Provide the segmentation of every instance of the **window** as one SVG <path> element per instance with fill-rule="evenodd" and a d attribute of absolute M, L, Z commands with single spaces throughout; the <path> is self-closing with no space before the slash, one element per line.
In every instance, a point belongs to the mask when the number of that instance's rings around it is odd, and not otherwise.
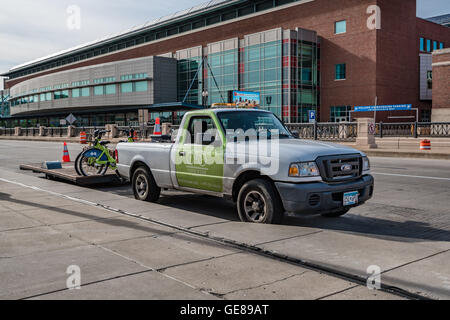
<path fill-rule="evenodd" d="M 444 43 L 442 42 L 440 42 L 439 47 L 440 49 L 444 49 Z"/>
<path fill-rule="evenodd" d="M 129 83 L 122 83 L 121 86 L 121 92 L 124 93 L 129 93 L 133 92 L 133 85 L 130 81 Z"/>
<path fill-rule="evenodd" d="M 46 101 L 51 101 L 52 99 L 52 93 L 51 94 L 50 92 L 45 94 L 46 96 Z"/>
<path fill-rule="evenodd" d="M 335 34 L 341 34 L 346 33 L 346 20 L 342 20 L 342 21 L 335 22 Z"/>
<path fill-rule="evenodd" d="M 425 51 L 425 39 L 421 37 L 420 40 L 420 51 L 423 51 L 421 52 Z"/>
<path fill-rule="evenodd" d="M 116 94 L 116 85 L 108 85 L 106 86 L 105 87 L 105 91 L 106 95 L 115 94 Z"/>
<path fill-rule="evenodd" d="M 73 89 L 72 92 L 72 97 L 75 98 L 81 97 L 80 96 L 80 89 Z"/>
<path fill-rule="evenodd" d="M 337 80 L 345 80 L 346 78 L 346 64 L 338 64 L 336 65 L 335 78 Z"/>
<path fill-rule="evenodd" d="M 431 110 L 421 110 L 421 120 L 419 121 L 424 122 L 431 122 Z"/>
<path fill-rule="evenodd" d="M 432 71 L 427 71 L 427 88 L 430 90 L 432 90 Z"/>
<path fill-rule="evenodd" d="M 90 95 L 90 88 L 82 88 L 81 91 L 81 97 L 89 97 Z"/>
<path fill-rule="evenodd" d="M 104 86 L 95 86 L 94 89 L 94 96 L 100 96 L 104 94 Z"/>
<path fill-rule="evenodd" d="M 429 39 L 426 40 L 427 44 L 427 52 L 431 52 L 431 40 Z"/>
<path fill-rule="evenodd" d="M 137 73 L 139 74 L 134 74 L 122 75 L 121 78 L 122 81 L 125 81 L 137 79 L 143 79 L 148 78 L 148 74 L 146 73 Z"/>
<path fill-rule="evenodd" d="M 213 120 L 209 117 L 195 117 L 191 119 L 188 129 L 189 134 L 186 138 L 184 143 L 187 144 L 208 145 L 211 144 L 211 137 L 206 134 L 208 130 L 211 130 L 209 133 L 213 133 L 211 131 L 216 129 Z"/>
<path fill-rule="evenodd" d="M 330 121 L 333 122 L 347 122 L 351 121 L 351 116 L 352 107 L 350 106 L 334 106 L 330 108 Z"/>
<path fill-rule="evenodd" d="M 63 90 L 60 95 L 61 98 L 64 99 L 69 98 L 69 91 L 67 90 Z"/>
<path fill-rule="evenodd" d="M 437 41 L 433 41 L 433 51 L 438 50 L 438 42 Z"/>
<path fill-rule="evenodd" d="M 44 94 L 40 94 L 40 101 L 42 102 L 46 101 L 46 95 Z"/>
<path fill-rule="evenodd" d="M 148 82 L 146 81 L 140 81 L 135 83 L 135 91 L 138 92 L 144 92 L 148 90 Z"/>

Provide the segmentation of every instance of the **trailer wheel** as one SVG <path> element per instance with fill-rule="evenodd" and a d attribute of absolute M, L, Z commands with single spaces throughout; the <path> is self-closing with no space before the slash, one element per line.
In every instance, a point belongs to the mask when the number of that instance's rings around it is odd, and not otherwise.
<path fill-rule="evenodd" d="M 134 195 L 136 199 L 142 201 L 155 202 L 159 200 L 161 189 L 157 185 L 152 175 L 148 169 L 144 167 L 138 167 L 134 173 L 132 179 L 132 184 Z"/>
<path fill-rule="evenodd" d="M 284 215 L 284 211 L 279 197 L 274 186 L 269 181 L 262 179 L 256 179 L 248 182 L 242 187 L 239 193 L 237 203 L 238 213 L 241 221 L 246 222 L 268 224 L 278 224 L 282 222 Z"/>

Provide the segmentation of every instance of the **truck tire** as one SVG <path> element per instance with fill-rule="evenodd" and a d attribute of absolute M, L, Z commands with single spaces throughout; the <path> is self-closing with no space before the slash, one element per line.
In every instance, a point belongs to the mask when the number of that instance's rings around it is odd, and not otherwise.
<path fill-rule="evenodd" d="M 135 198 L 141 201 L 154 202 L 158 201 L 160 196 L 161 190 L 157 185 L 152 175 L 149 170 L 145 167 L 138 167 L 134 173 L 132 179 L 132 186 Z"/>
<path fill-rule="evenodd" d="M 321 214 L 323 217 L 330 218 L 337 218 L 342 216 L 346 214 L 350 211 L 350 208 L 342 208 L 344 209 L 340 209 L 340 210 L 323 213 Z"/>
<path fill-rule="evenodd" d="M 279 197 L 274 186 L 269 181 L 262 179 L 256 179 L 248 182 L 241 188 L 238 196 L 237 203 L 238 212 L 240 220 L 244 222 L 271 224 L 278 224 L 282 222 L 284 215 L 284 211 Z"/>

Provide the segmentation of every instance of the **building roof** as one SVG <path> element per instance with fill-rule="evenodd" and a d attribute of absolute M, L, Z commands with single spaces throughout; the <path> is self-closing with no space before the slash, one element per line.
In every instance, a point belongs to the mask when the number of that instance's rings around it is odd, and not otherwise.
<path fill-rule="evenodd" d="M 445 14 L 447 15 L 442 15 L 434 17 L 428 18 L 426 20 L 442 25 L 449 27 L 450 27 L 450 14 Z"/>
<path fill-rule="evenodd" d="M 212 0 L 191 8 L 177 12 L 173 14 L 150 21 L 142 25 L 138 25 L 119 33 L 109 35 L 105 37 L 77 46 L 64 50 L 21 64 L 10 69 L 9 73 L 33 66 L 33 65 L 51 60 L 55 58 L 60 58 L 69 54 L 95 47 L 123 38 L 132 36 L 136 34 L 154 29 L 165 25 L 196 16 L 197 15 L 241 2 L 245 2 L 245 0 Z"/>

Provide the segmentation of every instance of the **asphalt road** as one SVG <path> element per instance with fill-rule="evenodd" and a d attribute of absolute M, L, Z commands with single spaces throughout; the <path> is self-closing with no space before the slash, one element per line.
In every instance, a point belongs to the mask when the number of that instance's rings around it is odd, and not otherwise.
<path fill-rule="evenodd" d="M 26 189 L 22 200 L 41 198 L 35 196 L 41 189 L 125 211 L 130 213 L 220 238 L 228 239 L 276 253 L 285 254 L 298 259 L 357 276 L 365 277 L 369 265 L 379 265 L 383 273 L 383 280 L 390 285 L 431 298 L 450 298 L 450 271 L 447 266 L 450 260 L 450 161 L 389 158 L 371 158 L 372 168 L 376 183 L 374 198 L 363 206 L 354 209 L 343 218 L 330 220 L 319 217 L 288 218 L 282 226 L 258 226 L 238 223 L 234 205 L 226 201 L 204 196 L 165 191 L 158 205 L 137 202 L 133 199 L 129 186 L 113 187 L 104 186 L 96 189 L 87 189 L 56 182 L 49 182 L 39 178 L 35 174 L 20 172 L 19 164 L 61 159 L 62 153 L 62 144 L 39 142 L 0 141 L 0 178 L 10 182 L 19 182 L 26 186 L 38 186 L 39 190 Z M 250 283 L 244 288 L 225 283 L 226 276 L 216 270 L 221 264 L 214 259 L 236 258 L 229 248 L 222 248 L 220 254 L 207 255 L 193 263 L 163 264 L 158 266 L 164 275 L 195 288 L 201 288 L 214 293 L 213 297 L 240 298 L 250 297 L 257 298 L 375 298 L 373 294 L 360 286 L 342 284 L 311 296 L 298 295 L 289 284 L 289 278 L 303 273 L 298 270 L 290 270 L 278 279 L 269 279 L 261 284 Z M 109 250 L 143 264 L 138 253 L 122 241 L 121 245 L 110 245 Z M 18 191 L 13 196 L 20 198 L 19 186 L 3 183 L 1 192 L 5 194 L 5 188 Z M 75 158 L 81 146 L 69 144 L 71 158 Z M 270 283 L 277 288 L 272 295 L 261 289 Z M 79 240 L 94 244 L 97 240 L 82 234 Z M 17 297 L 26 297 L 42 294 L 44 290 Z M 77 230 L 62 228 L 74 237 Z M 131 245 L 145 249 L 145 243 L 139 242 Z M 330 283 L 328 277 L 323 278 L 314 280 Z M 208 273 L 221 274 L 224 278 L 218 278 Z M 274 262 L 270 259 L 264 258 L 269 264 Z M 91 295 L 100 294 L 95 289 Z M 252 255 L 244 259 L 256 259 Z M 0 265 L 5 261 L 0 258 Z M 181 253 L 174 252 L 175 257 Z"/>

